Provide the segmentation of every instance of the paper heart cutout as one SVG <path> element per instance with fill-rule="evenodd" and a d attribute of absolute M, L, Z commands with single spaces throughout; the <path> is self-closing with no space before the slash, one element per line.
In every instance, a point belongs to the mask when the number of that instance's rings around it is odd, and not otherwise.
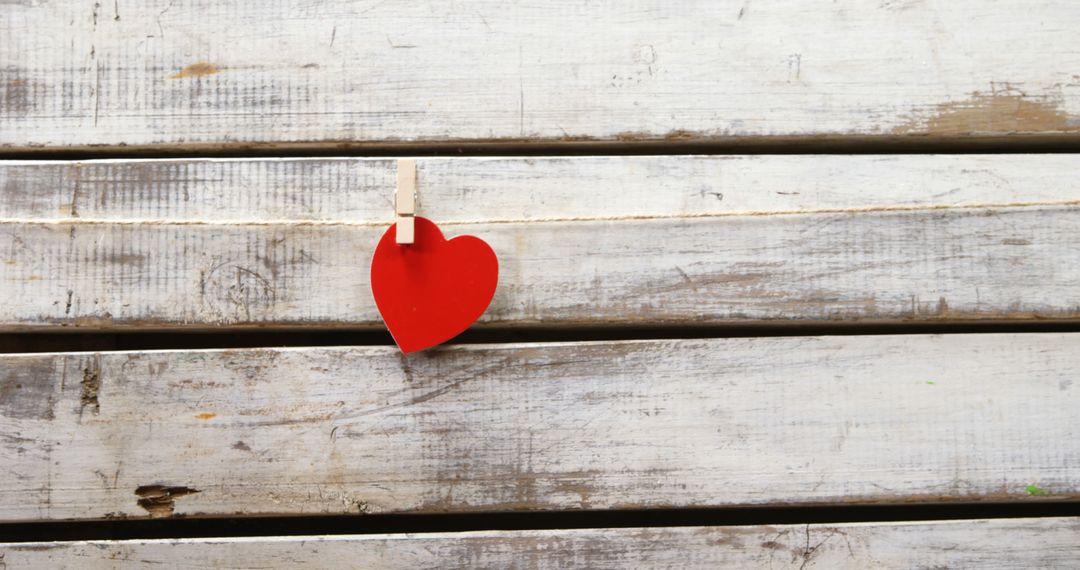
<path fill-rule="evenodd" d="M 371 285 L 377 308 L 399 348 L 405 353 L 415 352 L 447 341 L 464 331 L 483 314 L 493 298 L 498 279 L 498 260 L 492 248 L 478 237 L 465 235 L 447 240 L 436 224 L 426 218 L 416 217 L 414 244 L 399 246 L 396 242 L 396 225 L 392 225 L 384 234 L 376 247 L 371 266 Z"/>

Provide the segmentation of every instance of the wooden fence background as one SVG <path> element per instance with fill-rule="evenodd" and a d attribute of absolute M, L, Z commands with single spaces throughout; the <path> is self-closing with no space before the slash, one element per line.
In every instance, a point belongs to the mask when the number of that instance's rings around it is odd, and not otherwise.
<path fill-rule="evenodd" d="M 1080 565 L 1080 140 L 1080 5 L 1066 0 L 692 1 L 168 0 L 13 0 L 0 7 L 0 567 L 515 567 L 1070 568 Z M 450 235 L 475 234 L 490 242 L 501 262 L 499 289 L 470 341 L 403 357 L 387 340 L 370 294 L 369 263 L 376 241 L 391 222 L 396 157 L 417 158 L 420 211 Z M 209 527 L 279 516 L 276 533 L 240 537 L 179 524 L 201 518 Z M 847 514 L 869 504 L 888 510 L 889 521 Z M 315 515 L 331 522 L 318 536 L 301 531 Z M 499 528 L 506 513 L 522 515 L 522 529 Z M 577 522 L 605 511 L 607 527 Z M 618 525 L 618 513 L 632 513 L 639 526 Z M 926 521 L 924 508 L 956 505 Z"/>

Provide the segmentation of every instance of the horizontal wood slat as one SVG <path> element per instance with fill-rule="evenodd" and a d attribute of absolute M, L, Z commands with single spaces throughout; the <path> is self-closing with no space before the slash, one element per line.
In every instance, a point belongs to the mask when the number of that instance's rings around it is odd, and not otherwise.
<path fill-rule="evenodd" d="M 11 568 L 34 567 L 91 569 L 158 566 L 193 568 L 335 568 L 350 560 L 371 568 L 412 570 L 420 568 L 681 568 L 709 570 L 722 567 L 791 569 L 936 568 L 1068 568 L 1080 564 L 1080 520 L 1073 518 L 1047 518 L 917 522 L 708 527 L 503 531 L 398 535 L 362 535 L 112 541 L 0 544 L 0 558 Z"/>
<path fill-rule="evenodd" d="M 1071 244 L 1080 243 L 1080 186 L 1075 175 L 1078 160 L 1072 155 L 912 156 L 602 157 L 534 159 L 425 159 L 418 161 L 420 214 L 440 222 L 449 236 L 472 232 L 489 241 L 501 260 L 500 283 L 494 301 L 479 325 L 536 325 L 711 324 L 765 321 L 875 321 L 965 319 L 1080 318 L 1080 273 Z M 355 159 L 42 162 L 0 162 L 0 253 L 5 269 L 0 276 L 0 329 L 149 327 L 294 326 L 380 326 L 368 283 L 370 254 L 392 217 L 394 161 Z"/>
<path fill-rule="evenodd" d="M 447 346 L 405 357 L 390 347 L 272 349 L 8 355 L 0 357 L 0 521 L 184 515 L 243 515 L 563 509 L 666 508 L 742 505 L 1071 500 L 1080 499 L 1079 334 L 817 337 Z"/>
<path fill-rule="evenodd" d="M 1074 140 L 1080 132 L 1080 4 L 1066 0 L 953 0 L 828 3 L 618 1 L 464 2 L 338 0 L 334 2 L 169 0 L 126 3 L 18 0 L 6 3 L 0 31 L 0 149 L 161 147 L 198 149 L 260 145 L 543 141 L 718 141 L 741 138 L 862 137 L 929 140 L 952 137 L 1032 135 Z"/>

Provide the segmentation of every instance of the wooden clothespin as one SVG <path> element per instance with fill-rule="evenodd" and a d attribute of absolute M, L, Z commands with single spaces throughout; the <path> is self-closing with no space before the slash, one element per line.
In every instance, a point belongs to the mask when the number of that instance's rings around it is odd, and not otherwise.
<path fill-rule="evenodd" d="M 416 205 L 416 169 L 415 160 L 409 159 L 402 159 L 397 161 L 397 185 L 395 193 L 395 209 L 396 243 L 400 245 L 414 244 L 415 234 L 414 220 Z"/>

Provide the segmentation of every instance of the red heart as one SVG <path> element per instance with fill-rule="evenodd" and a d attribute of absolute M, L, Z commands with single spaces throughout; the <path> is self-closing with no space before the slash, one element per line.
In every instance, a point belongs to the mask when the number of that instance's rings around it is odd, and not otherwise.
<path fill-rule="evenodd" d="M 404 353 L 415 352 L 447 341 L 461 333 L 480 317 L 492 300 L 497 285 L 498 263 L 495 253 L 487 243 L 474 236 L 459 236 L 447 241 L 436 223 L 421 217 L 415 217 L 415 242 L 410 245 L 397 245 L 395 224 L 384 233 L 376 248 L 371 266 L 371 286 L 377 307 L 395 341 Z"/>

